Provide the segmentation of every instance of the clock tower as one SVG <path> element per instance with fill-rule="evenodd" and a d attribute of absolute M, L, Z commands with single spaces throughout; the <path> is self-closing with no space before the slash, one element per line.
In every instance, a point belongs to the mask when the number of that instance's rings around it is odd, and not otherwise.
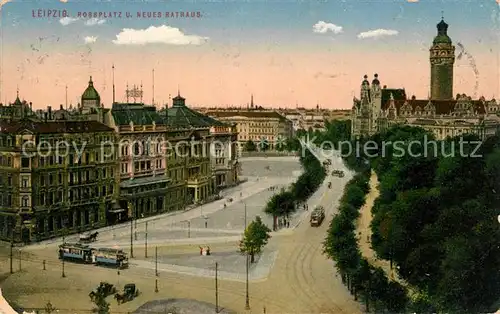
<path fill-rule="evenodd" d="M 437 36 L 434 38 L 432 47 L 430 49 L 431 79 L 430 85 L 431 93 L 431 99 L 436 100 L 448 100 L 453 99 L 453 69 L 455 58 L 455 48 L 452 43 L 451 38 L 447 35 L 448 26 L 443 19 L 437 25 Z"/>

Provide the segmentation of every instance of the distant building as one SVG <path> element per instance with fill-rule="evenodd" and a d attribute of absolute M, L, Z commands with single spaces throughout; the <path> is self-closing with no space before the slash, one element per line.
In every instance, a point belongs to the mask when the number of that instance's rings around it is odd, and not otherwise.
<path fill-rule="evenodd" d="M 235 124 L 237 133 L 238 149 L 240 155 L 247 141 L 252 141 L 258 146 L 258 144 L 266 143 L 271 150 L 276 149 L 278 144 L 284 144 L 285 140 L 293 136 L 293 123 L 282 115 L 275 111 L 268 110 L 252 109 L 255 108 L 252 97 L 251 107 L 246 110 L 236 110 L 232 111 L 226 110 L 212 110 L 205 112 L 205 114 L 224 122 Z"/>
<path fill-rule="evenodd" d="M 383 88 L 376 73 L 370 85 L 367 74 L 361 84 L 360 99 L 353 99 L 352 118 L 352 137 L 369 136 L 397 124 L 407 124 L 421 127 L 433 133 L 439 140 L 467 133 L 476 134 L 482 139 L 497 133 L 500 127 L 499 111 L 500 105 L 495 99 L 488 101 L 483 97 L 475 100 L 463 94 L 458 94 L 453 99 L 453 81 L 454 47 L 447 33 L 448 25 L 442 20 L 437 26 L 438 33 L 433 42 L 430 52 L 431 75 L 430 82 L 431 90 L 429 99 L 417 99 L 413 96 L 408 98 L 405 89 Z"/>
<path fill-rule="evenodd" d="M 325 122 L 327 119 L 327 114 L 328 110 L 320 109 L 319 105 L 317 105 L 316 109 L 294 108 L 296 109 L 280 109 L 278 112 L 292 122 L 294 132 L 301 129 L 305 130 L 322 131 L 325 129 Z"/>

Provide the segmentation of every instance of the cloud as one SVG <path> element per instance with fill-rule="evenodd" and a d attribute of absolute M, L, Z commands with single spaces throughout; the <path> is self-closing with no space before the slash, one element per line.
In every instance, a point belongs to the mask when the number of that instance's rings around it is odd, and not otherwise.
<path fill-rule="evenodd" d="M 333 34 L 338 34 L 343 32 L 343 27 L 330 23 L 323 21 L 318 21 L 317 23 L 313 25 L 313 32 L 316 33 L 324 34 L 328 32 L 329 31 L 335 33 Z"/>
<path fill-rule="evenodd" d="M 85 23 L 86 26 L 90 26 L 101 25 L 105 23 L 106 21 L 105 19 L 91 18 L 92 19 L 88 19 Z"/>
<path fill-rule="evenodd" d="M 321 72 L 317 72 L 314 76 L 314 78 L 325 78 L 334 79 L 339 77 L 342 76 L 346 75 L 345 73 L 341 73 L 331 74 L 323 72 L 319 71 Z"/>
<path fill-rule="evenodd" d="M 134 29 L 124 28 L 120 33 L 116 35 L 116 39 L 112 41 L 114 44 L 121 45 L 135 45 L 158 44 L 181 45 L 199 45 L 203 44 L 209 40 L 209 38 L 195 35 L 186 35 L 180 29 L 164 25 L 163 25 L 158 27 L 152 26 L 146 29 Z"/>
<path fill-rule="evenodd" d="M 97 37 L 95 36 L 87 36 L 85 37 L 84 38 L 84 42 L 87 44 L 91 44 L 96 42 L 97 41 Z"/>
<path fill-rule="evenodd" d="M 399 34 L 399 32 L 395 30 L 381 29 L 377 29 L 375 30 L 371 30 L 364 32 L 362 32 L 357 35 L 358 39 L 374 38 L 378 38 L 388 36 L 394 36 Z"/>
<path fill-rule="evenodd" d="M 78 18 L 66 17 L 59 19 L 60 24 L 61 24 L 65 26 L 66 26 L 75 22 L 79 20 Z"/>

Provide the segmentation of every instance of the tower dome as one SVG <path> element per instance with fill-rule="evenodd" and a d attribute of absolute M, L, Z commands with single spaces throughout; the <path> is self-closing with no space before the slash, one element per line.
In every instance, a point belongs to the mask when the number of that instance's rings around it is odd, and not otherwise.
<path fill-rule="evenodd" d="M 365 74 L 364 77 L 364 79 L 362 83 L 362 86 L 369 86 L 368 76 Z"/>
<path fill-rule="evenodd" d="M 380 81 L 378 79 L 378 74 L 375 73 L 374 75 L 374 79 L 372 81 L 372 85 L 380 85 Z"/>
<path fill-rule="evenodd" d="M 93 85 L 92 76 L 90 76 L 90 80 L 89 81 L 88 86 L 81 96 L 82 100 L 100 100 L 100 96 L 98 92 L 96 90 Z"/>
<path fill-rule="evenodd" d="M 436 36 L 434 39 L 433 44 L 445 43 L 446 44 L 451 44 L 452 42 L 451 38 L 449 37 L 447 33 L 448 27 L 449 25 L 445 22 L 443 18 L 442 18 L 440 22 L 436 25 L 438 31 Z"/>

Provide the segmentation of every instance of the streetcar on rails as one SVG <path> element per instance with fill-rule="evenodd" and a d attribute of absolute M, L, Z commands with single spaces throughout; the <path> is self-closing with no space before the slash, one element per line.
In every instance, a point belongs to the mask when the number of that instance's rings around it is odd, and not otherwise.
<path fill-rule="evenodd" d="M 128 254 L 121 250 L 114 248 L 93 248 L 89 246 L 78 243 L 65 243 L 59 246 L 59 259 L 62 259 L 74 262 L 88 264 L 93 264 L 97 266 L 102 266 L 122 269 L 128 267 Z"/>

